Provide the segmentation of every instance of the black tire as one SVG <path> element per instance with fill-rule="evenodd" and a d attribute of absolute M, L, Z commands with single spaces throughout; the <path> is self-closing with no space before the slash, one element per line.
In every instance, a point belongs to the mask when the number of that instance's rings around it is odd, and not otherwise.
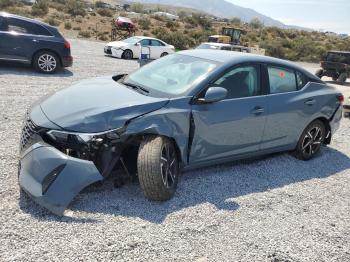
<path fill-rule="evenodd" d="M 177 187 L 178 180 L 180 173 L 178 158 L 174 144 L 172 141 L 164 137 L 158 136 L 148 136 L 141 143 L 138 154 L 137 165 L 138 174 L 140 185 L 146 198 L 157 201 L 163 201 L 168 200 L 173 197 Z"/>
<path fill-rule="evenodd" d="M 333 77 L 332 75 L 332 80 L 335 81 L 339 80 L 338 79 L 338 75 L 334 75 Z"/>
<path fill-rule="evenodd" d="M 122 55 L 122 58 L 128 60 L 134 59 L 133 58 L 133 52 L 130 50 L 128 49 L 124 51 Z"/>
<path fill-rule="evenodd" d="M 326 134 L 326 129 L 323 122 L 319 120 L 315 120 L 305 128 L 299 140 L 296 148 L 293 154 L 297 159 L 304 160 L 308 160 L 314 157 L 319 151 L 321 147 L 324 143 Z"/>
<path fill-rule="evenodd" d="M 61 65 L 60 61 L 58 57 L 55 53 L 48 51 L 40 51 L 34 56 L 33 61 L 33 66 L 38 72 L 46 74 L 52 74 L 56 72 L 61 69 Z"/>
<path fill-rule="evenodd" d="M 340 84 L 344 84 L 346 81 L 347 77 L 347 73 L 344 72 L 343 74 L 342 72 L 337 80 Z"/>
<path fill-rule="evenodd" d="M 315 75 L 319 78 L 321 79 L 323 77 L 323 73 L 324 73 L 322 69 L 320 69 L 316 71 Z"/>
<path fill-rule="evenodd" d="M 160 56 L 161 57 L 167 56 L 169 54 L 167 52 L 163 52 Z"/>

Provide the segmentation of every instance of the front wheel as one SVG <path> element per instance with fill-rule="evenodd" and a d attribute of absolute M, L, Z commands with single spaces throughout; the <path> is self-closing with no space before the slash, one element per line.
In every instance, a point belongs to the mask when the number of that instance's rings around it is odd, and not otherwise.
<path fill-rule="evenodd" d="M 179 162 L 174 143 L 167 138 L 159 136 L 149 136 L 142 141 L 139 149 L 137 163 L 137 168 L 140 185 L 146 198 L 157 201 L 164 201 L 172 198 L 176 190 L 179 176 L 180 175 Z"/>
<path fill-rule="evenodd" d="M 56 54 L 53 53 L 49 51 L 42 51 L 35 55 L 33 61 L 33 65 L 36 70 L 42 73 L 49 74 L 55 73 L 56 71 L 60 69 L 60 62 Z"/>
<path fill-rule="evenodd" d="M 133 59 L 133 52 L 130 50 L 128 49 L 124 51 L 122 55 L 122 59 L 123 58 L 127 60 L 129 60 Z"/>
<path fill-rule="evenodd" d="M 346 81 L 347 77 L 347 73 L 344 72 L 343 74 L 342 72 L 337 80 L 340 84 L 344 84 Z"/>
<path fill-rule="evenodd" d="M 324 70 L 320 69 L 316 71 L 315 75 L 319 78 L 321 79 L 323 76 L 323 71 Z"/>
<path fill-rule="evenodd" d="M 314 157 L 319 151 L 323 143 L 324 143 L 326 130 L 324 125 L 322 121 L 318 120 L 316 120 L 306 127 L 306 128 L 303 132 L 300 138 L 296 148 L 294 152 L 294 156 L 299 159 L 302 160 L 308 160 Z"/>
<path fill-rule="evenodd" d="M 167 52 L 163 52 L 160 56 L 161 57 L 167 56 L 169 54 Z"/>

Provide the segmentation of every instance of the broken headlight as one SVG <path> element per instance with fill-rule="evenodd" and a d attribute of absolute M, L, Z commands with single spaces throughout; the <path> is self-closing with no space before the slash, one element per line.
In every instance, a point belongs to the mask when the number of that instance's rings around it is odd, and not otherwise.
<path fill-rule="evenodd" d="M 123 133 L 125 129 L 124 128 L 120 128 L 118 129 L 110 130 L 102 132 L 96 133 L 81 133 L 69 132 L 65 131 L 51 130 L 46 133 L 49 138 L 58 143 L 63 144 L 76 144 L 74 143 L 82 144 L 97 143 L 99 144 L 104 142 L 105 141 L 110 141 L 119 140 L 121 134 Z"/>

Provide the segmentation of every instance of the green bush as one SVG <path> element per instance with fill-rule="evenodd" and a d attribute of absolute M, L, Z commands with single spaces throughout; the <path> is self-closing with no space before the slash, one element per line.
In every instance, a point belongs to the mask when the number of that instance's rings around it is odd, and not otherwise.
<path fill-rule="evenodd" d="M 72 27 L 71 23 L 68 21 L 64 23 L 64 28 L 68 30 L 70 30 Z"/>
<path fill-rule="evenodd" d="M 98 10 L 97 8 L 97 13 L 102 16 L 109 17 L 113 17 L 113 13 L 114 14 L 111 10 L 104 8 L 99 8 Z"/>
<path fill-rule="evenodd" d="M 45 22 L 51 25 L 52 26 L 59 26 L 61 22 L 61 21 L 58 20 L 52 17 L 48 17 L 50 18 L 45 19 Z"/>
<path fill-rule="evenodd" d="M 137 13 L 143 13 L 144 9 L 144 6 L 140 3 L 133 3 L 132 5 L 131 3 L 130 10 Z"/>
<path fill-rule="evenodd" d="M 79 31 L 79 34 L 78 35 L 84 38 L 90 38 L 91 36 L 91 32 L 89 31 Z"/>
<path fill-rule="evenodd" d="M 0 8 L 8 8 L 6 7 L 15 6 L 13 5 L 17 4 L 18 1 L 16 0 L 0 0 Z"/>
<path fill-rule="evenodd" d="M 259 29 L 264 27 L 264 25 L 258 18 L 254 18 L 250 21 L 249 25 L 250 27 L 255 29 Z"/>
<path fill-rule="evenodd" d="M 67 13 L 73 16 L 79 16 L 77 15 L 85 16 L 86 14 L 85 8 L 85 4 L 80 0 L 67 0 L 65 9 Z"/>
<path fill-rule="evenodd" d="M 142 18 L 138 20 L 138 23 L 141 29 L 145 30 L 149 30 L 151 25 L 151 23 L 150 19 L 146 18 Z"/>
<path fill-rule="evenodd" d="M 45 0 L 37 0 L 32 7 L 32 11 L 31 12 L 33 16 L 43 16 L 47 14 L 49 10 L 48 2 Z"/>

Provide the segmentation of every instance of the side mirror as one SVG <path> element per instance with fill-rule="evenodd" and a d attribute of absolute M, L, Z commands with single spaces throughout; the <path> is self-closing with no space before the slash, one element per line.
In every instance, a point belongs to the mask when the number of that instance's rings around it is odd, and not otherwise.
<path fill-rule="evenodd" d="M 204 98 L 197 99 L 202 103 L 212 103 L 220 101 L 224 99 L 227 95 L 227 89 L 226 89 L 222 87 L 211 87 L 209 88 L 208 88 L 205 94 Z"/>

